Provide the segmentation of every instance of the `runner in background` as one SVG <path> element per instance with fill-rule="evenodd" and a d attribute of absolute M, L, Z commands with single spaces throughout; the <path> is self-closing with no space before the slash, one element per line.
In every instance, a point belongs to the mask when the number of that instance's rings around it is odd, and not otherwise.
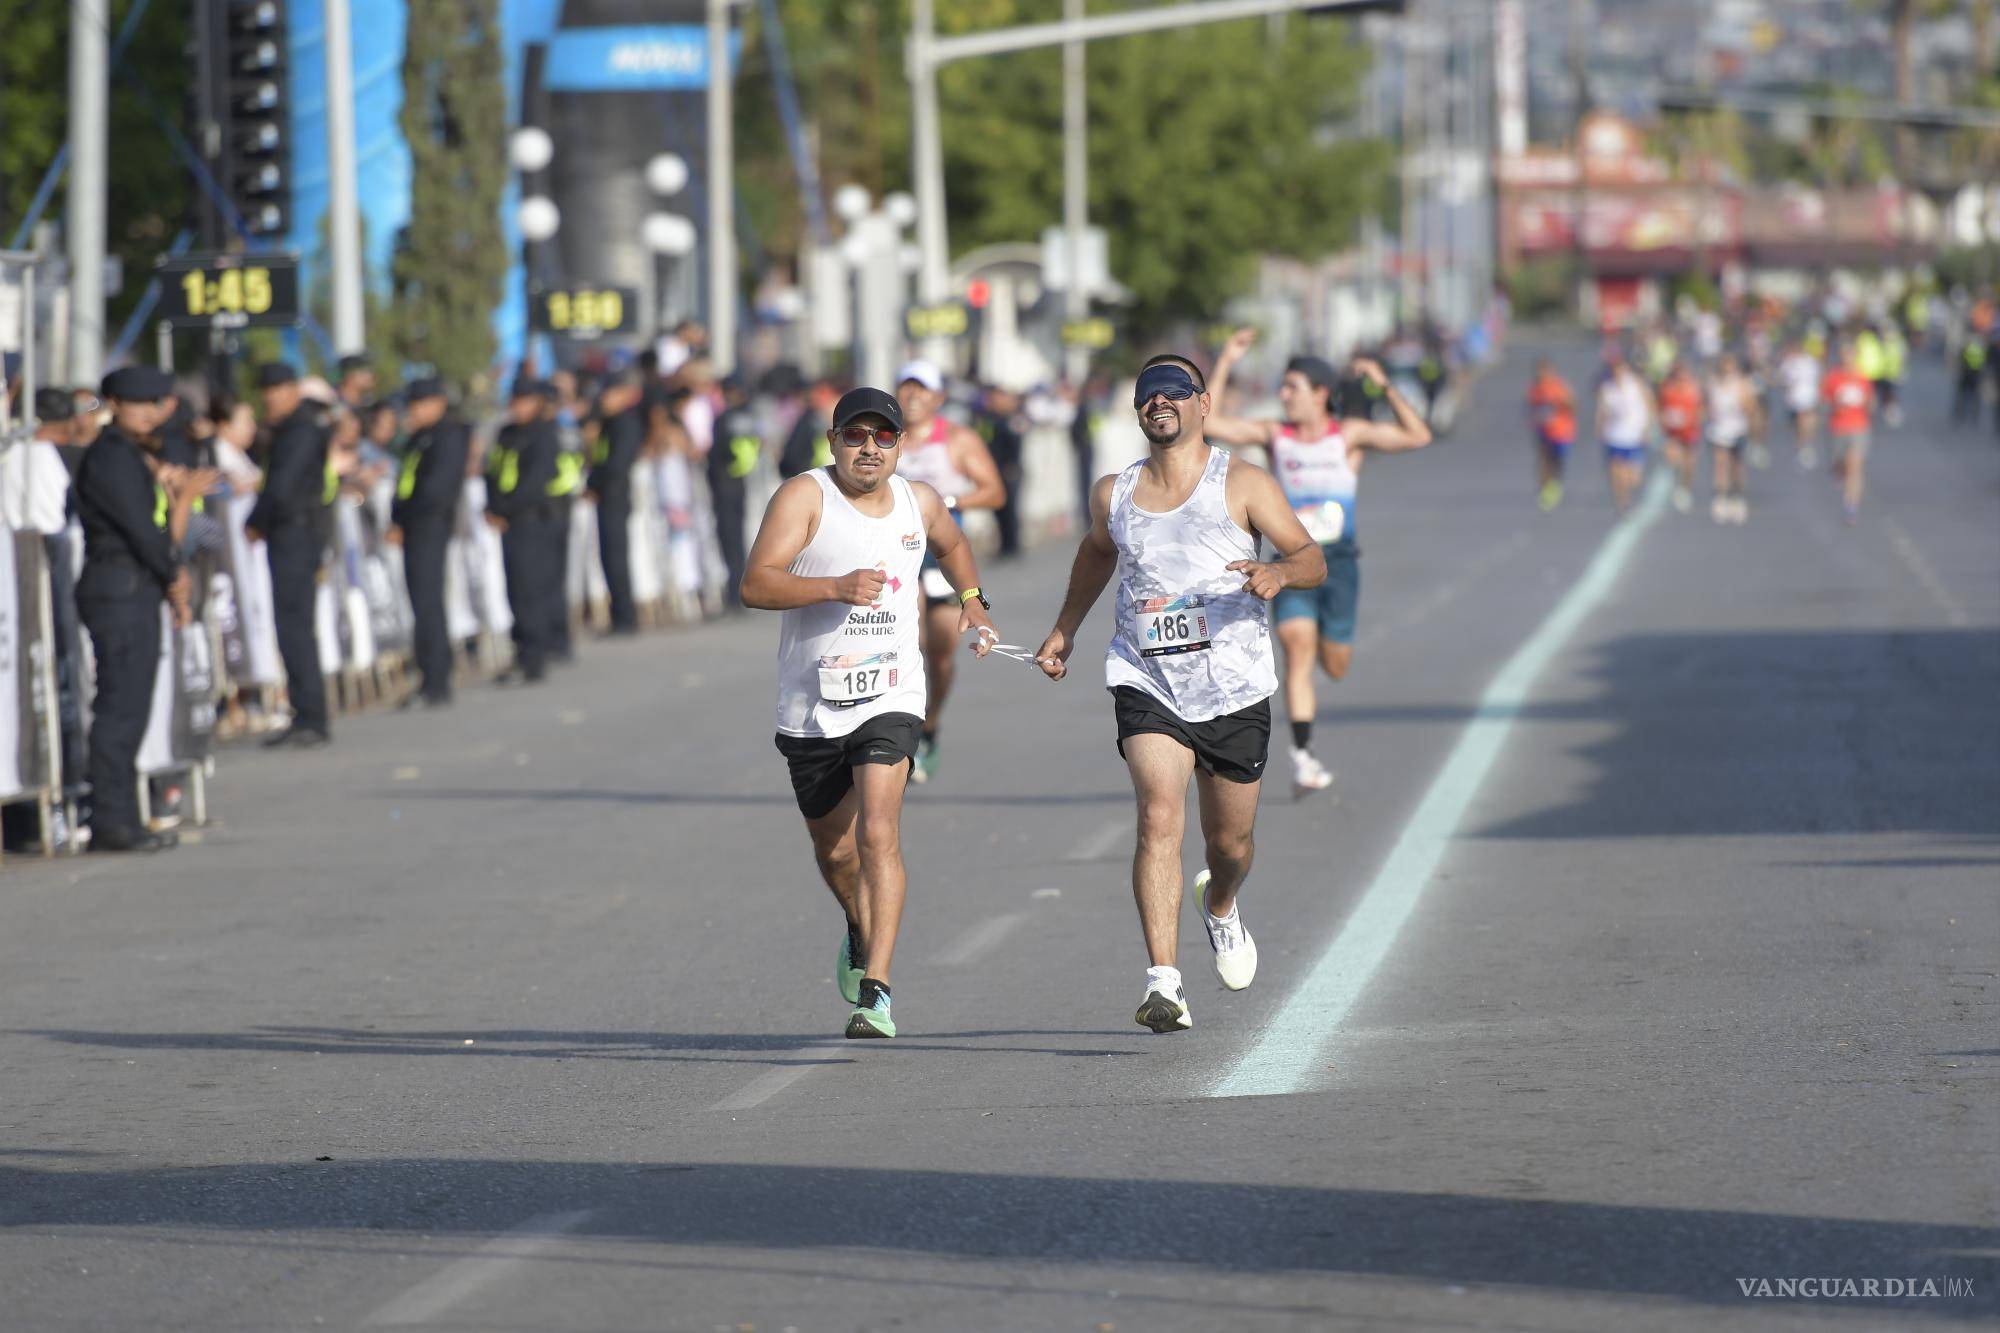
<path fill-rule="evenodd" d="M 1606 348 L 1607 374 L 1598 387 L 1595 425 L 1604 450 L 1614 506 L 1620 515 L 1628 510 L 1645 468 L 1648 439 L 1657 415 L 1652 393 L 1615 343 Z"/>
<path fill-rule="evenodd" d="M 1692 510 L 1694 473 L 1702 429 L 1702 394 L 1700 385 L 1687 361 L 1677 361 L 1658 391 L 1658 417 L 1664 440 L 1665 457 L 1676 478 L 1672 500 L 1677 512 L 1686 513 Z"/>
<path fill-rule="evenodd" d="M 991 454 L 978 434 L 939 415 L 946 399 L 943 373 L 931 362 L 919 360 L 907 363 L 898 374 L 897 396 L 902 408 L 906 440 L 897 468 L 905 480 L 925 483 L 938 492 L 956 520 L 970 509 L 998 509 L 1006 500 L 1006 489 Z M 938 737 L 943 713 L 955 675 L 959 607 L 948 580 L 934 561 L 925 561 L 923 579 L 926 604 L 924 648 L 930 697 L 913 782 L 924 783 L 934 776 L 938 762 Z"/>
<path fill-rule="evenodd" d="M 1817 440 L 1822 371 L 1820 362 L 1800 340 L 1793 343 L 1780 363 L 1778 371 L 1782 394 L 1794 428 L 1796 461 L 1801 470 L 1810 470 L 1818 464 Z"/>
<path fill-rule="evenodd" d="M 1875 400 L 1873 385 L 1860 364 L 1858 349 L 1852 340 L 1843 340 L 1840 346 L 1841 362 L 1824 378 L 1822 394 L 1829 407 L 1828 425 L 1834 474 L 1843 486 L 1843 516 L 1849 525 L 1857 524 L 1865 487 L 1865 460 L 1871 444 L 1871 424 Z"/>
<path fill-rule="evenodd" d="M 1527 404 L 1535 435 L 1537 470 L 1537 503 L 1542 512 L 1550 512 L 1561 503 L 1564 493 L 1564 475 L 1570 450 L 1575 440 L 1577 426 L 1573 393 L 1547 357 L 1537 361 L 1535 378 L 1529 388 Z"/>
<path fill-rule="evenodd" d="M 1320 546 L 1326 573 L 1316 589 L 1288 588 L 1277 594 L 1271 611 L 1284 652 L 1286 701 L 1292 736 L 1290 751 L 1295 797 L 1330 786 L 1335 778 L 1310 749 L 1316 713 L 1315 665 L 1337 682 L 1349 671 L 1358 611 L 1359 559 L 1355 520 L 1358 473 L 1369 451 L 1392 453 L 1420 448 L 1431 442 L 1431 430 L 1415 408 L 1390 384 L 1384 368 L 1370 359 L 1356 358 L 1351 371 L 1382 394 L 1395 419 L 1378 423 L 1365 416 L 1341 416 L 1341 375 L 1324 359 L 1301 355 L 1289 363 L 1278 387 L 1283 420 L 1232 418 L 1214 410 L 1203 426 L 1206 440 L 1234 446 L 1257 445 L 1269 451 L 1273 474 L 1301 524 Z M 1235 332 L 1219 354 L 1207 392 L 1211 402 L 1222 403 L 1233 368 L 1256 341 L 1254 329 Z"/>
<path fill-rule="evenodd" d="M 1713 496 L 1710 515 L 1716 523 L 1741 524 L 1747 520 L 1748 508 L 1744 488 L 1746 454 L 1761 425 L 1763 415 L 1756 389 L 1749 377 L 1742 373 L 1733 354 L 1725 353 L 1719 357 L 1707 389 L 1707 433 L 1713 454 Z"/>

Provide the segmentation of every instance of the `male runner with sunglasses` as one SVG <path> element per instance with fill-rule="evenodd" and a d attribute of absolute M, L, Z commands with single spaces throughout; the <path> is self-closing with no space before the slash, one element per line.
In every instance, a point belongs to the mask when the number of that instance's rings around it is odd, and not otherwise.
<path fill-rule="evenodd" d="M 828 435 L 834 462 L 787 480 L 772 498 L 747 561 L 740 594 L 746 607 L 782 611 L 776 745 L 785 756 L 819 869 L 846 916 L 836 973 L 842 996 L 853 1008 L 844 1034 L 850 1038 L 892 1037 L 889 971 L 905 894 L 905 873 L 900 852 L 900 819 L 905 788 L 919 744 L 927 701 L 919 575 L 928 548 L 961 603 L 956 632 L 982 631 L 972 650 L 983 657 L 995 638 L 971 550 L 936 490 L 894 475 L 905 437 L 902 409 L 895 397 L 878 389 L 857 387 L 836 402 Z"/>
<path fill-rule="evenodd" d="M 1036 655 L 1049 678 L 1062 680 L 1079 626 L 1115 572 L 1122 573 L 1105 676 L 1114 700 L 1118 742 L 1137 793 L 1138 829 L 1132 883 L 1151 964 L 1136 1021 L 1162 1034 L 1192 1027 L 1177 961 L 1185 798 L 1190 777 L 1196 781 L 1207 868 L 1195 880 L 1219 978 L 1227 989 L 1242 990 L 1254 979 L 1258 954 L 1235 901 L 1252 860 L 1255 813 L 1269 746 L 1271 696 L 1277 687 L 1267 604 L 1285 588 L 1315 588 L 1327 575 L 1323 553 L 1272 475 L 1208 444 L 1203 427 L 1211 406 L 1197 366 L 1175 355 L 1150 360 L 1136 382 L 1133 405 L 1149 445 L 1148 457 L 1095 484 L 1091 493 L 1092 523 L 1078 550 L 1062 612 Z M 1260 535 L 1283 555 L 1272 563 L 1258 560 Z"/>

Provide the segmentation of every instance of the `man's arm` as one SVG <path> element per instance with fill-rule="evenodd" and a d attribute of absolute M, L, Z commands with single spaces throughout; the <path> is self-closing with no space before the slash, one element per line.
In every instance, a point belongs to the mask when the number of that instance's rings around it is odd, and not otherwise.
<path fill-rule="evenodd" d="M 747 559 L 739 591 L 745 606 L 755 609 L 787 610 L 825 602 L 843 602 L 853 605 L 867 605 L 877 600 L 886 580 L 880 569 L 859 569 L 838 577 L 805 577 L 790 573 L 790 566 L 811 541 L 819 515 L 821 500 L 818 484 L 802 477 L 783 484 L 773 496 Z"/>
<path fill-rule="evenodd" d="M 1350 418 L 1341 423 L 1342 434 L 1351 445 L 1383 452 L 1399 452 L 1422 448 L 1431 442 L 1432 434 L 1424 419 L 1391 384 L 1379 363 L 1369 358 L 1357 358 L 1352 365 L 1355 370 L 1381 390 L 1393 413 L 1394 421 L 1385 423 L 1361 418 Z"/>
<path fill-rule="evenodd" d="M 1227 341 L 1219 354 L 1207 388 L 1213 411 L 1204 419 L 1203 434 L 1208 441 L 1235 446 L 1269 446 L 1275 437 L 1279 425 L 1276 421 L 1229 417 L 1220 411 L 1233 369 L 1255 342 L 1255 330 L 1244 328 L 1236 331 Z"/>
<path fill-rule="evenodd" d="M 1326 577 L 1325 553 L 1304 527 L 1274 477 L 1262 469 L 1232 460 L 1228 484 L 1242 493 L 1249 527 L 1270 541 L 1275 551 L 1283 553 L 1278 560 L 1267 562 L 1251 560 L 1233 562 L 1226 568 L 1245 574 L 1245 590 L 1268 601 L 1284 588 L 1308 589 L 1319 586 Z"/>
<path fill-rule="evenodd" d="M 1007 503 L 1007 491 L 998 467 L 987 445 L 973 430 L 955 425 L 950 433 L 949 447 L 954 467 L 973 484 L 972 489 L 956 498 L 955 505 L 960 510 L 1001 508 Z"/>
<path fill-rule="evenodd" d="M 469 446 L 469 427 L 464 423 L 447 419 L 435 425 L 432 440 L 419 464 L 408 512 L 414 517 L 427 517 L 437 513 L 448 516 L 454 512 L 463 489 Z"/>
<path fill-rule="evenodd" d="M 913 483 L 911 488 L 924 518 L 928 547 L 953 589 L 960 594 L 980 586 L 975 557 L 969 542 L 934 488 L 922 483 Z M 999 635 L 979 598 L 965 599 L 961 596 L 961 613 L 957 632 L 961 634 L 977 629 L 983 632 L 971 646 L 976 655 L 984 656 Z"/>
<path fill-rule="evenodd" d="M 143 463 L 136 460 L 120 459 L 116 468 L 98 467 L 86 473 L 95 500 L 132 549 L 140 563 L 158 580 L 164 590 L 171 585 L 180 570 L 169 534 L 154 523 L 156 499 L 153 478 Z"/>
<path fill-rule="evenodd" d="M 1118 551 L 1108 532 L 1110 499 L 1116 475 L 1103 477 L 1093 485 L 1091 496 L 1092 524 L 1080 544 L 1073 565 L 1066 595 L 1054 627 L 1037 653 L 1040 666 L 1052 680 L 1061 680 L 1067 673 L 1066 663 L 1074 647 L 1074 635 L 1117 569 Z"/>

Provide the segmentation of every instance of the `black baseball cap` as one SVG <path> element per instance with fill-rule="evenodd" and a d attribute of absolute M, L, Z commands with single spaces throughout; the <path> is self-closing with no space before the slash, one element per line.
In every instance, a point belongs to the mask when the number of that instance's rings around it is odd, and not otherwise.
<path fill-rule="evenodd" d="M 410 382 L 406 387 L 404 394 L 405 401 L 411 403 L 427 398 L 448 396 L 444 381 L 437 377 L 422 377 Z"/>
<path fill-rule="evenodd" d="M 255 378 L 256 388 L 265 389 L 296 383 L 299 378 L 297 369 L 288 362 L 270 362 L 259 367 Z"/>
<path fill-rule="evenodd" d="M 174 383 L 171 375 L 162 369 L 148 366 L 129 366 L 117 370 L 104 377 L 101 390 L 104 397 L 129 402 L 159 402 L 174 393 Z"/>
<path fill-rule="evenodd" d="M 63 422 L 73 419 L 76 413 L 76 405 L 72 394 L 66 389 L 51 387 L 36 389 L 34 397 L 35 417 L 42 422 Z"/>
<path fill-rule="evenodd" d="M 554 385 L 547 380 L 532 378 L 520 378 L 513 383 L 510 394 L 510 399 L 519 399 L 527 397 L 536 397 L 551 401 L 557 400 L 558 395 Z"/>
<path fill-rule="evenodd" d="M 837 431 L 861 416 L 872 415 L 884 418 L 899 434 L 905 429 L 901 406 L 895 396 L 880 389 L 869 387 L 860 387 L 849 391 L 838 400 L 832 414 L 831 426 Z"/>
<path fill-rule="evenodd" d="M 337 373 L 339 377 L 344 378 L 353 372 L 360 371 L 372 370 L 372 365 L 370 360 L 367 356 L 359 354 L 350 354 L 340 357 L 337 363 Z"/>

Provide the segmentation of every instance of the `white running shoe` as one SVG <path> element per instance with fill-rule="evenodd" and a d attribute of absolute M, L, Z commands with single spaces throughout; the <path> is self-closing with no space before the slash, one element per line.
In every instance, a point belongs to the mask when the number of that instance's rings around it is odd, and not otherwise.
<path fill-rule="evenodd" d="M 1192 1021 L 1178 974 L 1164 976 L 1156 969 L 1149 972 L 1146 991 L 1135 1014 L 1135 1021 L 1157 1033 L 1166 1033 L 1191 1029 Z"/>
<path fill-rule="evenodd" d="M 1202 906 L 1204 921 L 1212 948 L 1215 971 L 1224 987 L 1235 992 L 1250 987 L 1257 971 L 1258 953 L 1254 939 L 1241 922 L 1239 907 L 1234 906 L 1227 919 L 1218 919 L 1208 913 L 1205 897 L 1211 873 L 1204 869 L 1195 879 L 1195 889 Z"/>
<path fill-rule="evenodd" d="M 1747 498 L 1741 495 L 1732 497 L 1731 522 L 1739 526 L 1747 522 L 1748 512 Z"/>
<path fill-rule="evenodd" d="M 1295 796 L 1308 792 L 1323 790 L 1334 783 L 1334 775 L 1328 770 L 1306 749 L 1294 747 L 1290 750 L 1293 768 Z"/>
<path fill-rule="evenodd" d="M 1730 521 L 1730 506 L 1728 497 L 1717 495 L 1711 502 L 1711 519 L 1718 524 L 1725 524 Z"/>
<path fill-rule="evenodd" d="M 1672 498 L 1672 502 L 1677 512 L 1684 514 L 1691 512 L 1693 504 L 1693 496 L 1691 491 L 1683 486 L 1676 486 Z"/>

